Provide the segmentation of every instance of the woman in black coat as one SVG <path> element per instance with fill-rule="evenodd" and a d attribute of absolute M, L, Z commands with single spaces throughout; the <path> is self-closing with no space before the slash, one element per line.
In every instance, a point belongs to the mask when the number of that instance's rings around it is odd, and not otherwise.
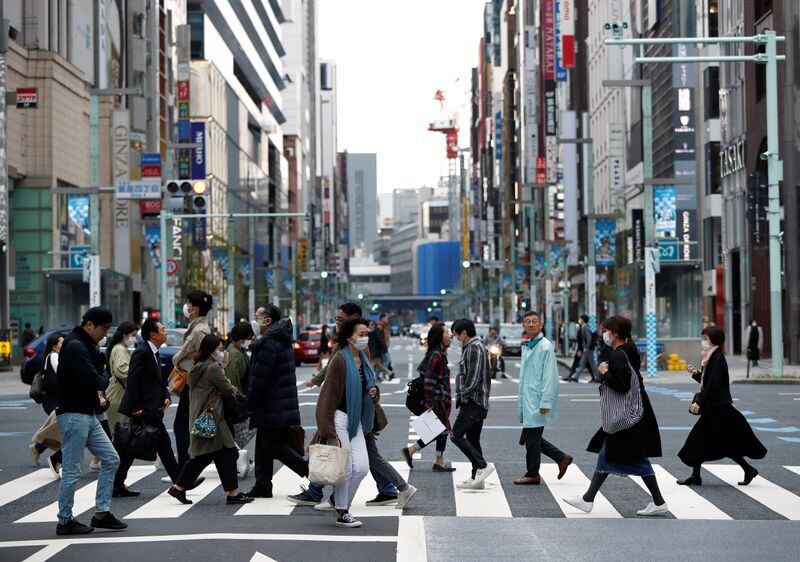
<path fill-rule="evenodd" d="M 592 438 L 587 448 L 589 452 L 598 453 L 597 465 L 589 488 L 584 495 L 563 499 L 569 504 L 587 513 L 592 510 L 594 498 L 609 474 L 641 476 L 653 499 L 644 509 L 637 511 L 638 515 L 650 516 L 667 514 L 668 508 L 661 494 L 649 457 L 658 457 L 662 455 L 658 424 L 639 372 L 641 360 L 635 345 L 631 340 L 631 321 L 621 316 L 614 316 L 603 322 L 602 333 L 605 344 L 612 349 L 608 361 L 597 366 L 601 376 L 601 394 L 611 390 L 621 393 L 628 393 L 632 388 L 631 368 L 637 378 L 643 409 L 643 417 L 631 427 L 610 434 L 600 428 Z"/>
<path fill-rule="evenodd" d="M 701 384 L 700 392 L 696 394 L 690 407 L 690 412 L 700 416 L 678 455 L 681 460 L 693 469 L 692 476 L 676 482 L 682 485 L 702 485 L 700 468 L 703 462 L 717 460 L 728 457 L 741 466 L 744 471 L 744 478 L 738 485 L 748 485 L 759 472 L 743 458 L 763 459 L 768 451 L 754 434 L 747 421 L 741 413 L 733 407 L 729 384 L 728 366 L 722 349 L 725 339 L 724 331 L 716 326 L 709 326 L 702 331 L 703 356 L 700 371 L 688 364 L 687 370 L 697 382 Z"/>

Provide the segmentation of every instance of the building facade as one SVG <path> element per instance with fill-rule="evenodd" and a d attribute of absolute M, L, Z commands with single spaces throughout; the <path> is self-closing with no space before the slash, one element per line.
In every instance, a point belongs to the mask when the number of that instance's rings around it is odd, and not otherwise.
<path fill-rule="evenodd" d="M 346 153 L 347 200 L 348 204 L 347 212 L 348 220 L 348 246 L 351 257 L 357 249 L 363 249 L 366 255 L 372 256 L 374 252 L 374 246 L 377 233 L 377 154 Z"/>

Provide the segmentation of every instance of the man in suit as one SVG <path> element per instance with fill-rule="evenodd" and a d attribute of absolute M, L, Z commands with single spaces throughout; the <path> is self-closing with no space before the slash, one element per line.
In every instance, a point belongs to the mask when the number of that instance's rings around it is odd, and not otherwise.
<path fill-rule="evenodd" d="M 159 349 L 166 342 L 167 334 L 163 325 L 157 320 L 149 318 L 141 326 L 141 337 L 143 341 L 138 343 L 131 356 L 126 389 L 120 404 L 119 412 L 131 417 L 143 419 L 147 425 L 158 428 L 159 434 L 157 453 L 173 484 L 177 479 L 180 471 L 168 434 L 163 422 L 164 413 L 171 403 L 168 390 L 162 378 L 159 357 Z M 124 484 L 128 471 L 135 459 L 120 452 L 120 464 L 115 476 L 113 497 L 129 497 L 138 496 L 140 492 L 128 489 Z M 202 477 L 194 485 L 199 485 Z"/>
<path fill-rule="evenodd" d="M 584 314 L 579 317 L 578 342 L 578 348 L 576 352 L 576 360 L 573 364 L 573 369 L 570 374 L 563 380 L 579 382 L 582 371 L 587 366 L 593 382 L 599 382 L 599 375 L 596 368 L 594 358 L 594 350 L 592 333 L 588 324 L 590 319 Z"/>

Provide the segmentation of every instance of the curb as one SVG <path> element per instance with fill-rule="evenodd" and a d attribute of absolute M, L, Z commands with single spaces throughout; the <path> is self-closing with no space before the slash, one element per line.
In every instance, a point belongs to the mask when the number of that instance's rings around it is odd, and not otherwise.
<path fill-rule="evenodd" d="M 768 384 L 791 385 L 800 385 L 800 378 L 756 378 L 752 379 L 739 379 L 730 381 L 733 384 Z"/>

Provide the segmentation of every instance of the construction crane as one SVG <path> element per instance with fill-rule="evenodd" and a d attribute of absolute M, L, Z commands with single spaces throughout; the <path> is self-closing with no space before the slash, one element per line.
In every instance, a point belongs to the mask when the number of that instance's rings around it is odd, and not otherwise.
<path fill-rule="evenodd" d="M 450 116 L 452 117 L 439 119 L 429 124 L 428 130 L 444 134 L 446 138 L 447 159 L 450 160 L 456 159 L 458 155 L 458 129 L 456 115 Z M 443 116 L 445 113 L 445 98 L 443 90 L 435 90 L 434 99 L 438 101 L 440 105 L 440 111 Z"/>

